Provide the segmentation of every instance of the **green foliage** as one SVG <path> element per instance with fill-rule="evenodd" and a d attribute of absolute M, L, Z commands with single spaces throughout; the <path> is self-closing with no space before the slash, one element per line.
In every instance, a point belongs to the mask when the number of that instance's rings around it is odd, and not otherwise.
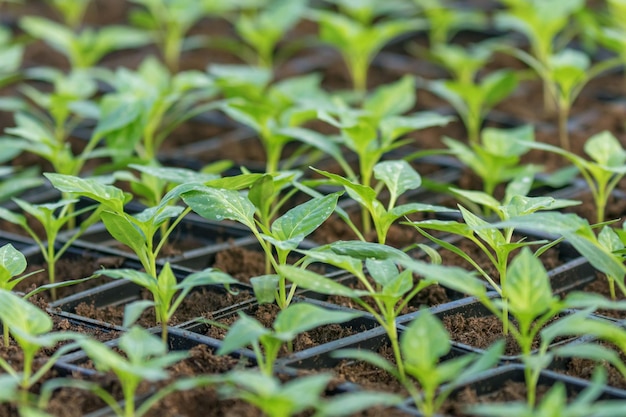
<path fill-rule="evenodd" d="M 461 118 L 468 132 L 468 139 L 471 144 L 476 144 L 479 140 L 479 132 L 486 116 L 491 109 L 507 97 L 517 88 L 518 78 L 514 70 L 502 69 L 490 73 L 477 82 L 472 81 L 448 80 L 436 80 L 428 82 L 428 89 L 432 92 L 448 101 L 455 109 Z"/>
<path fill-rule="evenodd" d="M 487 128 L 483 129 L 479 142 L 472 143 L 468 145 L 448 137 L 442 139 L 453 155 L 471 169 L 483 182 L 483 190 L 486 194 L 493 195 L 497 185 L 515 178 L 523 174 L 533 172 L 540 168 L 530 165 L 520 165 L 520 158 L 530 150 L 526 143 L 534 142 L 534 135 L 533 128 L 529 125 L 509 129 Z"/>
<path fill-rule="evenodd" d="M 428 35 L 431 47 L 436 47 L 450 43 L 455 34 L 460 30 L 483 30 L 487 23 L 487 19 L 484 14 L 476 10 L 461 10 L 448 1 L 430 0 L 412 0 L 426 18 L 428 22 Z"/>
<path fill-rule="evenodd" d="M 299 137 L 294 137 L 283 131 L 288 128 L 295 128 L 316 117 L 315 104 L 326 99 L 326 95 L 320 87 L 321 78 L 319 74 L 310 74 L 293 77 L 271 84 L 272 73 L 269 69 L 256 67 L 211 65 L 209 73 L 226 99 L 220 103 L 220 108 L 233 119 L 253 129 L 258 135 L 266 154 L 266 173 L 276 173 L 279 169 L 279 163 L 286 145 Z M 315 142 L 308 141 L 308 145 L 316 146 Z M 302 155 L 298 151 L 295 156 Z M 283 165 L 282 169 L 290 168 Z"/>
<path fill-rule="evenodd" d="M 515 250 L 532 245 L 544 245 L 535 252 L 537 256 L 558 242 L 536 241 L 528 241 L 524 238 L 518 241 L 513 241 L 514 227 L 508 226 L 501 231 L 495 226 L 462 206 L 459 206 L 463 222 L 452 220 L 429 220 L 406 223 L 415 227 L 420 233 L 440 246 L 453 252 L 471 264 L 504 299 L 510 296 L 503 290 L 507 278 L 508 264 L 509 257 Z M 532 181 L 532 173 L 524 172 L 508 184 L 503 201 L 498 201 L 490 195 L 482 192 L 457 189 L 452 189 L 456 194 L 476 204 L 486 207 L 504 221 L 513 218 L 522 218 L 538 211 L 551 210 L 578 204 L 576 201 L 557 199 L 550 197 L 527 197 Z M 493 277 L 477 264 L 475 260 L 453 244 L 430 234 L 425 230 L 436 230 L 451 233 L 472 241 L 483 251 L 496 269 L 498 276 Z"/>
<path fill-rule="evenodd" d="M 28 390 L 35 384 L 43 378 L 61 356 L 76 348 L 76 344 L 68 343 L 58 348 L 54 347 L 59 343 L 69 341 L 78 340 L 81 336 L 73 332 L 66 331 L 60 332 L 52 332 L 53 326 L 52 320 L 48 314 L 29 302 L 9 291 L 4 289 L 0 289 L 0 317 L 3 327 L 8 328 L 8 332 L 19 347 L 23 357 L 21 369 L 15 370 L 12 365 L 7 359 L 0 357 L 0 366 L 6 373 L 13 384 L 17 383 L 19 395 L 10 399 L 26 406 L 29 402 L 29 395 Z M 43 365 L 35 370 L 34 365 L 36 355 L 44 349 L 56 348 Z M 8 346 L 8 340 L 4 340 L 5 346 Z"/>
<path fill-rule="evenodd" d="M 81 173 L 86 162 L 92 158 L 109 155 L 109 151 L 105 149 L 95 150 L 100 138 L 92 137 L 81 151 L 74 153 L 68 140 L 72 131 L 85 119 L 97 119 L 99 115 L 98 106 L 90 99 L 96 93 L 96 82 L 87 72 L 80 70 L 74 71 L 66 75 L 59 71 L 51 69 L 35 69 L 28 73 L 32 79 L 52 83 L 52 92 L 47 93 L 25 84 L 21 86 L 21 90 L 35 105 L 24 108 L 14 114 L 16 126 L 4 130 L 13 141 L 11 147 L 23 150 L 37 155 L 50 162 L 55 172 L 70 175 L 77 175 Z"/>
<path fill-rule="evenodd" d="M 423 21 L 414 19 L 384 19 L 380 21 L 364 23 L 349 16 L 336 13 L 330 11 L 314 10 L 308 16 L 319 24 L 319 39 L 337 49 L 342 56 L 348 68 L 352 80 L 354 93 L 362 97 L 367 90 L 367 75 L 371 62 L 384 45 L 394 38 L 405 33 L 418 30 L 423 27 Z"/>
<path fill-rule="evenodd" d="M 146 414 L 150 408 L 177 387 L 177 382 L 165 386 L 151 393 L 140 405 L 136 405 L 137 390 L 143 381 L 155 382 L 167 379 L 168 375 L 166 368 L 183 359 L 187 356 L 187 352 L 168 352 L 166 344 L 156 336 L 138 326 L 134 326 L 120 337 L 117 347 L 121 352 L 116 352 L 114 348 L 90 338 L 81 339 L 78 343 L 92 361 L 99 372 L 112 372 L 117 378 L 121 386 L 123 398 L 123 405 L 110 393 L 104 389 L 97 382 L 77 379 L 59 378 L 46 382 L 42 388 L 43 404 L 56 388 L 63 387 L 76 388 L 91 391 L 103 400 L 112 410 L 115 415 L 121 417 L 140 417 Z M 184 378 L 180 383 L 188 383 Z"/>
<path fill-rule="evenodd" d="M 311 304 L 303 303 L 296 303 L 290 305 L 279 312 L 272 325 L 272 329 L 268 329 L 256 320 L 240 312 L 240 317 L 230 328 L 222 344 L 218 350 L 218 354 L 227 354 L 251 344 L 255 353 L 260 371 L 266 376 L 272 376 L 275 362 L 283 345 L 291 342 L 301 333 L 328 324 L 341 323 L 356 318 L 360 313 L 325 309 Z"/>
<path fill-rule="evenodd" d="M 275 57 L 277 46 L 285 37 L 290 30 L 299 22 L 306 10 L 307 0 L 274 0 L 264 2 L 256 7 L 246 7 L 230 19 L 234 26 L 235 31 L 240 38 L 242 42 L 230 42 L 226 39 L 218 40 L 217 46 L 225 47 L 239 56 L 247 63 L 269 69 L 273 69 L 276 58 L 284 58 L 280 54 Z M 215 44 L 215 39 L 209 39 L 209 45 Z"/>
<path fill-rule="evenodd" d="M 176 189 L 166 195 L 158 205 L 147 208 L 135 215 L 125 212 L 124 207 L 130 196 L 115 186 L 102 184 L 94 178 L 89 179 L 48 173 L 46 176 L 56 188 L 64 192 L 94 200 L 99 204 L 100 218 L 108 231 L 116 240 L 130 248 L 138 258 L 146 272 L 155 279 L 157 275 L 156 260 L 163 246 L 167 241 L 174 228 L 190 210 L 170 204 L 178 197 Z M 162 232 L 157 242 L 156 237 L 158 231 Z M 162 226 L 167 223 L 168 227 L 162 231 Z"/>
<path fill-rule="evenodd" d="M 85 230 L 99 219 L 100 211 L 94 206 L 89 206 L 79 210 L 73 210 L 74 204 L 79 200 L 75 199 L 62 199 L 54 203 L 33 204 L 14 197 L 15 202 L 23 212 L 28 214 L 42 226 L 44 234 L 43 240 L 29 224 L 27 215 L 19 213 L 14 213 L 3 207 L 0 207 L 0 218 L 8 222 L 20 226 L 36 242 L 47 265 L 49 286 L 52 299 L 56 299 L 56 264 L 73 242 L 83 234 Z M 59 249 L 57 245 L 61 233 L 67 224 L 74 221 L 77 217 L 92 211 L 82 222 L 79 229 L 74 229 L 71 237 L 65 240 Z M 64 285 L 78 282 L 77 281 L 65 281 Z"/>
<path fill-rule="evenodd" d="M 13 41 L 11 31 L 7 28 L 0 26 L 0 86 L 3 86 L 12 82 L 19 78 L 19 68 L 21 64 L 24 50 L 23 46 Z"/>
<path fill-rule="evenodd" d="M 419 263 L 419 272 L 416 267 L 413 271 L 426 277 L 415 284 L 411 270 L 400 270 L 396 263 L 408 263 L 409 256 L 399 250 L 379 244 L 356 241 L 354 242 L 338 242 L 305 252 L 307 262 L 322 262 L 347 271 L 358 279 L 364 290 L 356 290 L 314 272 L 292 266 L 281 266 L 279 270 L 287 276 L 289 280 L 302 287 L 322 294 L 348 297 L 373 316 L 387 333 L 395 356 L 398 376 L 403 381 L 406 377 L 398 337 L 396 319 L 412 299 L 423 289 L 433 283 L 432 279 L 443 274 L 454 280 L 460 277 L 447 268 Z M 372 303 L 367 303 L 366 298 L 372 298 Z"/>
<path fill-rule="evenodd" d="M 65 25 L 74 29 L 78 28 L 82 22 L 83 18 L 91 0 L 46 0 L 62 15 Z"/>
<path fill-rule="evenodd" d="M 374 224 L 378 243 L 384 244 L 390 227 L 398 219 L 412 213 L 421 212 L 450 212 L 455 210 L 444 207 L 430 204 L 418 203 L 407 203 L 396 206 L 397 198 L 406 191 L 418 188 L 421 184 L 421 177 L 404 159 L 395 161 L 383 161 L 376 164 L 373 169 L 375 178 L 386 187 L 389 193 L 389 201 L 386 206 L 376 198 L 377 192 L 374 188 L 351 181 L 339 175 L 312 168 L 317 172 L 328 178 L 334 183 L 342 185 L 350 196 L 362 207 L 366 209 Z M 344 218 L 346 222 L 351 222 L 349 218 Z M 352 226 L 353 230 L 358 230 L 357 226 Z M 363 241 L 365 237 L 359 233 Z"/>
<path fill-rule="evenodd" d="M 114 151 L 115 161 L 127 162 L 136 155 L 144 163 L 153 163 L 162 144 L 177 126 L 194 116 L 210 109 L 216 104 L 210 102 L 216 91 L 209 77 L 204 73 L 197 71 L 184 71 L 173 75 L 154 58 L 147 58 L 140 65 L 136 72 L 126 68 L 119 68 L 113 73 L 103 72 L 102 76 L 115 90 L 105 95 L 101 102 L 101 116 L 93 136 L 100 139 L 105 138 L 108 147 Z"/>
<path fill-rule="evenodd" d="M 187 33 L 205 15 L 203 2 L 198 0 L 130 0 L 141 7 L 132 10 L 129 17 L 132 24 L 148 32 L 153 38 L 159 48 L 170 71 L 175 72 L 179 70 L 181 55 L 188 45 L 194 42 L 185 42 Z"/>
<path fill-rule="evenodd" d="M 24 31 L 33 37 L 44 41 L 67 58 L 72 68 L 80 68 L 87 69 L 96 65 L 105 55 L 118 50 L 135 48 L 147 44 L 151 39 L 145 32 L 125 26 L 107 26 L 99 29 L 87 28 L 83 29 L 78 32 L 64 25 L 45 18 L 34 16 L 27 16 L 20 21 L 20 25 Z M 68 5 L 68 10 L 75 10 L 80 9 L 75 5 L 81 1 L 74 2 L 65 0 Z M 70 3 L 73 8 L 69 7 Z"/>
<path fill-rule="evenodd" d="M 176 278 L 168 261 L 156 277 L 144 272 L 131 269 L 106 269 L 98 271 L 95 275 L 105 275 L 117 279 L 125 279 L 148 290 L 152 294 L 153 302 L 140 301 L 133 303 L 135 307 L 128 306 L 124 318 L 125 323 L 132 323 L 147 307 L 155 307 L 156 322 L 161 324 L 161 334 L 163 341 L 167 341 L 167 327 L 172 317 L 184 299 L 194 287 L 218 284 L 224 284 L 228 290 L 229 285 L 238 282 L 228 274 L 212 268 L 192 273 L 179 281 Z"/>
<path fill-rule="evenodd" d="M 450 337 L 440 320 L 426 309 L 419 313 L 402 334 L 400 340 L 401 353 L 406 372 L 414 381 L 403 377 L 398 372 L 398 367 L 374 352 L 359 350 L 349 350 L 339 351 L 338 355 L 366 361 L 385 370 L 400 380 L 410 394 L 420 412 L 427 417 L 434 416 L 454 389 L 465 383 L 468 379 L 496 364 L 504 349 L 504 343 L 501 341 L 495 344 L 480 356 L 468 354 L 439 362 L 449 353 L 451 348 Z"/>
<path fill-rule="evenodd" d="M 283 179 L 266 174 L 255 180 L 250 186 L 250 191 L 245 195 L 234 189 L 217 188 L 191 184 L 181 186 L 180 190 L 181 198 L 194 212 L 207 219 L 219 221 L 226 219 L 238 222 L 250 229 L 265 252 L 267 269 L 265 275 L 253 278 L 252 282 L 259 302 L 270 302 L 273 297 L 281 308 L 288 306 L 295 294 L 296 286 L 292 285 L 288 292 L 285 277 L 281 274 L 273 275 L 270 267 L 277 271 L 279 266 L 287 263 L 288 256 L 304 239 L 321 225 L 335 209 L 340 193 L 316 197 L 289 210 L 276 219 L 273 204 L 278 191 L 292 181 L 289 175 Z"/>
<path fill-rule="evenodd" d="M 543 143 L 528 143 L 527 146 L 532 148 L 556 153 L 564 157 L 577 167 L 590 189 L 596 206 L 596 221 L 601 224 L 605 219 L 605 211 L 609 196 L 626 173 L 626 151 L 617 139 L 611 132 L 603 131 L 588 138 L 583 148 L 589 159 L 584 158 L 566 149 Z"/>

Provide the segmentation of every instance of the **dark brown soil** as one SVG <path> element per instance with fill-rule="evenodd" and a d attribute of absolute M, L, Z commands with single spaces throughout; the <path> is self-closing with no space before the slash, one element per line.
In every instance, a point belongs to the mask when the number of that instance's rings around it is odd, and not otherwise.
<path fill-rule="evenodd" d="M 242 290 L 235 294 L 224 291 L 225 292 L 212 291 L 205 288 L 201 288 L 188 294 L 178 308 L 170 321 L 169 325 L 177 325 L 198 318 L 210 318 L 214 312 L 230 307 L 236 304 L 249 300 L 253 297 L 249 292 Z M 78 305 L 75 309 L 76 314 L 104 322 L 118 325 L 122 325 L 124 317 L 124 305 L 112 305 L 104 307 L 95 307 L 94 305 L 83 302 Z M 152 327 L 156 325 L 154 308 L 150 307 L 144 311 L 138 320 L 137 323 L 145 327 Z M 142 299 L 152 299 L 152 295 L 145 289 L 142 293 Z"/>
<path fill-rule="evenodd" d="M 502 387 L 492 392 L 480 395 L 472 387 L 467 387 L 458 392 L 448 399 L 442 408 L 441 413 L 446 416 L 470 416 L 464 411 L 468 405 L 472 405 L 488 403 L 513 402 L 522 402 L 526 400 L 526 387 L 524 383 L 510 381 L 506 381 Z M 551 387 L 544 385 L 539 385 L 537 389 L 537 397 L 539 401 Z"/>
<path fill-rule="evenodd" d="M 497 341 L 504 338 L 506 342 L 504 354 L 510 356 L 521 354 L 519 346 L 517 342 L 510 333 L 504 337 L 502 322 L 496 317 L 491 315 L 478 317 L 468 317 L 461 313 L 454 314 L 445 316 L 442 320 L 444 325 L 454 341 L 479 349 L 486 349 Z M 532 347 L 534 349 L 538 348 L 540 343 L 540 338 L 538 335 L 533 342 Z M 515 325 L 515 321 L 511 321 L 509 325 Z"/>

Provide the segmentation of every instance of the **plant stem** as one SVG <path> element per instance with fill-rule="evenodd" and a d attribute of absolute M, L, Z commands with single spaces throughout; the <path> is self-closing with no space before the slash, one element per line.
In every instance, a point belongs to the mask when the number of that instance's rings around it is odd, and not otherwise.
<path fill-rule="evenodd" d="M 569 152 L 571 147 L 570 144 L 568 130 L 568 118 L 570 110 L 569 102 L 565 99 L 560 99 L 559 102 L 558 116 L 559 136 L 560 144 L 563 149 Z"/>

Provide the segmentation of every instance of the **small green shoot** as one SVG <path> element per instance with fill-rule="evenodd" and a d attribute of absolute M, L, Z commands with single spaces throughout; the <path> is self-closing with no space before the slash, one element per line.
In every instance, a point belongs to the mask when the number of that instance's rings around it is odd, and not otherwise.
<path fill-rule="evenodd" d="M 480 356 L 468 354 L 440 362 L 451 350 L 450 336 L 439 319 L 424 308 L 407 327 L 400 337 L 400 346 L 402 359 L 406 370 L 406 374 L 413 379 L 405 378 L 399 372 L 398 367 L 376 353 L 363 350 L 340 350 L 337 356 L 363 360 L 383 369 L 398 378 L 410 394 L 418 409 L 424 416 L 431 417 L 435 415 L 452 392 L 456 388 L 478 373 L 490 368 L 496 364 L 504 349 L 504 342 L 499 342 L 495 344 Z"/>
<path fill-rule="evenodd" d="M 231 353 L 238 349 L 251 345 L 255 354 L 260 372 L 269 377 L 273 375 L 275 362 L 280 352 L 281 347 L 286 343 L 290 343 L 301 333 L 323 325 L 345 322 L 358 317 L 361 313 L 336 310 L 330 310 L 303 302 L 292 304 L 280 311 L 273 322 L 272 329 L 268 329 L 256 320 L 240 312 L 240 317 L 230 328 L 224 340 L 217 353 L 222 355 Z"/>
<path fill-rule="evenodd" d="M 136 317 L 148 307 L 155 307 L 156 322 L 161 324 L 161 334 L 163 341 L 167 341 L 168 334 L 167 327 L 172 317 L 189 292 L 195 287 L 208 285 L 223 284 L 228 289 L 229 285 L 238 282 L 228 274 L 212 268 L 192 273 L 180 280 L 176 278 L 168 261 L 160 271 L 156 278 L 144 272 L 131 269 L 106 269 L 98 271 L 95 275 L 104 275 L 116 279 L 125 279 L 148 290 L 152 294 L 153 300 L 149 302 L 142 301 L 134 303 L 128 306 L 125 315 L 125 322 L 134 322 Z"/>

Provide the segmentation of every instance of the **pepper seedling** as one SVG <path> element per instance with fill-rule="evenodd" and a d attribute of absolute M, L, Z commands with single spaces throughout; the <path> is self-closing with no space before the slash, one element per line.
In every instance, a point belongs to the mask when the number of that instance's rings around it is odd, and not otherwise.
<path fill-rule="evenodd" d="M 278 313 L 272 325 L 272 329 L 268 329 L 256 320 L 239 311 L 239 318 L 230 328 L 217 352 L 221 355 L 228 354 L 251 344 L 257 360 L 257 365 L 262 374 L 269 377 L 273 375 L 275 362 L 280 352 L 281 347 L 286 343 L 290 343 L 301 333 L 323 325 L 341 323 L 358 317 L 361 313 L 327 309 L 303 302 L 289 305 Z"/>
<path fill-rule="evenodd" d="M 270 210 L 276 191 L 286 185 L 283 178 L 283 185 L 270 175 L 265 174 L 254 182 L 246 196 L 234 189 L 225 189 L 189 184 L 181 186 L 180 195 L 189 208 L 201 216 L 210 220 L 220 221 L 225 219 L 235 221 L 244 225 L 253 233 L 266 255 L 266 275 L 254 278 L 252 282 L 255 288 L 255 293 L 260 302 L 269 302 L 273 297 L 281 308 L 287 307 L 294 296 L 296 287 L 292 285 L 288 292 L 286 278 L 279 273 L 278 276 L 271 274 L 271 269 L 278 271 L 280 265 L 286 264 L 289 255 L 303 240 L 326 220 L 335 209 L 340 192 L 314 198 L 289 210 L 276 219 L 272 220 L 275 213 Z M 273 296 L 268 295 L 268 291 L 273 292 Z"/>
<path fill-rule="evenodd" d="M 371 314 L 374 318 L 385 330 L 389 338 L 396 362 L 397 373 L 402 381 L 406 378 L 400 347 L 396 320 L 406 306 L 421 290 L 434 283 L 433 278 L 444 273 L 451 281 L 464 280 L 468 272 L 420 262 L 420 270 L 415 272 L 425 277 L 416 284 L 411 271 L 399 269 L 398 264 L 411 258 L 403 252 L 385 245 L 358 241 L 346 241 L 326 245 L 314 250 L 302 251 L 305 255 L 306 265 L 313 262 L 321 262 L 335 266 L 352 274 L 363 286 L 364 290 L 356 290 L 320 274 L 290 265 L 281 266 L 280 270 L 288 279 L 302 287 L 321 294 L 342 296 L 350 298 L 364 310 Z M 366 301 L 367 297 L 373 299 L 371 304 Z"/>
<path fill-rule="evenodd" d="M 296 42 L 276 50 L 281 41 L 285 40 L 287 34 L 300 20 L 306 10 L 307 0 L 278 0 L 239 5 L 231 3 L 230 8 L 238 8 L 234 13 L 228 13 L 224 10 L 220 10 L 220 15 L 232 23 L 234 29 L 240 40 L 224 37 L 212 37 L 207 40 L 207 45 L 225 49 L 239 57 L 246 63 L 273 70 L 276 61 L 284 59 L 287 55 L 296 51 L 301 45 Z"/>
<path fill-rule="evenodd" d="M 513 30 L 520 32 L 528 38 L 530 45 L 530 56 L 540 63 L 543 68 L 550 68 L 550 57 L 555 55 L 555 47 L 566 44 L 572 35 L 566 29 L 573 14 L 584 6 L 584 0 L 569 0 L 565 1 L 555 0 L 529 0 L 504 0 L 507 9 L 495 13 L 495 25 L 497 29 L 505 31 Z M 549 80 L 544 79 L 544 109 L 549 112 L 554 112 L 554 103 L 550 95 Z M 502 45 L 505 51 L 516 55 L 521 49 Z"/>
<path fill-rule="evenodd" d="M 66 26 L 75 29 L 77 29 L 81 24 L 86 11 L 89 6 L 91 0 L 47 0 L 47 2 L 57 10 L 61 15 Z"/>
<path fill-rule="evenodd" d="M 130 158 L 136 164 L 137 158 L 145 164 L 155 162 L 161 146 L 173 130 L 183 122 L 197 115 L 213 108 L 216 104 L 212 102 L 216 89 L 207 74 L 199 71 L 184 71 L 173 74 L 153 57 L 148 57 L 141 63 L 136 71 L 125 68 L 119 68 L 114 72 L 102 70 L 99 74 L 103 81 L 112 86 L 113 90 L 102 98 L 100 105 L 101 116 L 92 136 L 105 139 L 107 146 L 112 150 L 114 163 L 126 164 Z"/>
<path fill-rule="evenodd" d="M 93 205 L 77 210 L 73 210 L 74 204 L 79 201 L 75 199 L 62 199 L 54 203 L 33 204 L 17 198 L 13 198 L 14 202 L 26 213 L 36 220 L 43 228 L 44 234 L 43 238 L 30 226 L 26 215 L 12 212 L 4 207 L 0 207 L 0 218 L 13 224 L 20 226 L 35 242 L 39 248 L 44 260 L 47 265 L 49 287 L 52 300 L 56 299 L 56 286 L 51 284 L 56 284 L 56 265 L 59 260 L 75 240 L 79 238 L 89 227 L 97 222 L 101 214 L 99 208 Z M 89 216 L 82 220 L 79 229 L 73 229 L 72 236 L 66 239 L 59 248 L 57 244 L 61 233 L 65 226 L 80 216 L 89 212 Z M 77 281 L 65 281 L 66 285 Z"/>
<path fill-rule="evenodd" d="M 178 195 L 173 192 L 168 193 L 157 206 L 149 207 L 134 215 L 126 212 L 124 208 L 125 203 L 130 199 L 130 195 L 117 187 L 103 184 L 92 178 L 88 179 L 51 173 L 44 174 L 55 187 L 62 191 L 93 200 L 99 203 L 99 216 L 108 231 L 116 240 L 130 248 L 138 258 L 147 274 L 155 278 L 157 277 L 157 258 L 162 248 L 166 244 L 171 233 L 190 209 L 170 204 Z M 155 237 L 165 222 L 170 222 L 168 228 L 161 235 L 159 240 L 155 242 Z"/>
<path fill-rule="evenodd" d="M 471 80 L 467 82 L 456 80 L 437 80 L 431 81 L 426 84 L 427 89 L 445 100 L 452 105 L 461 118 L 466 128 L 470 144 L 478 144 L 480 131 L 488 112 L 495 106 L 514 92 L 518 84 L 518 77 L 513 70 L 501 69 L 490 73 L 478 81 Z"/>
<path fill-rule="evenodd" d="M 446 249 L 456 254 L 469 263 L 499 294 L 505 300 L 515 294 L 508 294 L 505 290 L 505 283 L 507 279 L 509 258 L 515 250 L 533 245 L 542 245 L 535 251 L 535 256 L 539 256 L 558 243 L 561 239 L 550 242 L 545 240 L 529 241 L 522 239 L 518 241 L 513 241 L 514 227 L 506 227 L 501 231 L 496 227 L 459 204 L 463 222 L 452 220 L 428 220 L 405 223 L 415 227 L 422 235 Z M 528 216 L 542 210 L 551 210 L 578 204 L 580 202 L 563 199 L 555 199 L 551 197 L 527 197 L 532 183 L 532 175 L 525 173 L 518 177 L 507 186 L 504 199 L 501 203 L 493 197 L 482 192 L 454 189 L 455 193 L 473 202 L 487 207 L 495 213 L 505 223 L 508 219 Z M 497 272 L 497 276 L 492 276 L 472 258 L 455 245 L 432 235 L 424 229 L 436 230 L 451 233 L 472 241 L 487 257 Z M 505 335 L 508 331 L 508 319 L 506 314 L 503 318 Z"/>
<path fill-rule="evenodd" d="M 405 33 L 418 30 L 424 26 L 424 21 L 416 19 L 385 19 L 365 24 L 349 16 L 329 11 L 317 10 L 312 10 L 305 15 L 319 25 L 319 38 L 322 42 L 330 45 L 338 50 L 347 65 L 352 82 L 353 90 L 358 99 L 364 97 L 367 90 L 367 76 L 371 62 L 382 47 L 392 39 Z"/>
<path fill-rule="evenodd" d="M 596 207 L 596 221 L 600 223 L 604 222 L 607 202 L 612 192 L 626 173 L 626 151 L 616 137 L 610 131 L 603 131 L 588 138 L 584 145 L 584 150 L 590 159 L 584 158 L 566 149 L 540 142 L 526 143 L 529 148 L 552 152 L 561 155 L 577 167 L 590 190 Z"/>
<path fill-rule="evenodd" d="M 238 398 L 256 406 L 266 415 L 272 417 L 287 417 L 295 415 L 308 409 L 315 410 L 313 417 L 332 417 L 349 416 L 374 406 L 389 406 L 397 404 L 401 401 L 400 397 L 392 394 L 367 391 L 351 392 L 335 395 L 328 399 L 322 396 L 332 378 L 330 374 L 323 374 L 305 376 L 282 383 L 275 377 L 254 371 L 242 370 L 236 370 L 228 373 L 219 379 L 218 393 L 226 398 Z"/>
<path fill-rule="evenodd" d="M 534 141 L 534 132 L 532 126 L 527 125 L 508 129 L 490 128 L 483 129 L 480 136 L 480 141 L 467 145 L 460 141 L 445 136 L 442 140 L 452 154 L 473 171 L 483 182 L 483 192 L 493 196 L 497 185 L 512 180 L 525 172 L 530 174 L 539 171 L 540 167 L 532 165 L 520 165 L 520 158 L 531 149 L 526 144 Z"/>
<path fill-rule="evenodd" d="M 203 2 L 198 0 L 130 0 L 141 7 L 131 10 L 129 17 L 131 24 L 145 31 L 151 36 L 158 47 L 169 70 L 175 73 L 179 70 L 181 55 L 183 51 L 194 45 L 193 40 L 186 37 L 191 28 L 206 15 Z"/>
<path fill-rule="evenodd" d="M 164 386 L 153 392 L 140 404 L 136 404 L 139 385 L 144 381 L 155 382 L 162 381 L 168 378 L 167 367 L 185 358 L 189 354 L 185 351 L 176 351 L 168 352 L 166 344 L 156 336 L 138 326 L 133 326 L 120 337 L 117 347 L 122 353 L 116 352 L 112 347 L 92 339 L 86 338 L 77 342 L 93 362 L 97 370 L 103 372 L 112 372 L 117 378 L 121 386 L 123 404 L 119 403 L 117 399 L 97 382 L 70 378 L 59 378 L 46 382 L 42 388 L 42 398 L 41 402 L 45 404 L 55 389 L 63 387 L 75 388 L 90 391 L 103 400 L 111 409 L 114 414 L 119 417 L 140 417 L 146 414 L 150 409 L 154 405 L 178 386 L 176 381 Z M 188 380 L 184 379 L 177 382 L 187 384 Z"/>
<path fill-rule="evenodd" d="M 124 322 L 133 322 L 147 307 L 155 307 L 156 322 L 161 324 L 161 335 L 163 342 L 167 341 L 168 334 L 167 327 L 172 317 L 189 292 L 195 287 L 218 284 L 225 285 L 228 291 L 230 285 L 238 282 L 229 275 L 221 271 L 211 268 L 192 273 L 179 280 L 175 276 L 168 261 L 160 271 L 156 278 L 144 272 L 131 269 L 106 269 L 97 271 L 95 275 L 104 275 L 116 279 L 125 279 L 148 290 L 152 295 L 153 301 L 142 300 L 129 305 L 125 312 Z"/>
<path fill-rule="evenodd" d="M 389 193 L 389 200 L 386 206 L 376 198 L 377 190 L 369 186 L 353 182 L 339 175 L 311 168 L 316 172 L 328 178 L 334 183 L 342 185 L 351 197 L 365 209 L 372 220 L 376 233 L 378 243 L 385 244 L 386 239 L 389 229 L 396 220 L 411 213 L 424 212 L 453 212 L 454 210 L 446 207 L 422 203 L 409 203 L 396 205 L 398 197 L 409 190 L 418 188 L 421 184 L 421 177 L 405 160 L 396 160 L 394 161 L 383 161 L 376 164 L 373 169 L 374 176 L 380 184 L 384 184 Z M 363 230 L 364 234 L 359 233 L 359 238 L 364 241 L 368 231 Z M 353 230 L 358 230 L 357 226 L 352 226 Z M 349 217 L 344 220 L 350 222 Z"/>
<path fill-rule="evenodd" d="M 286 166 L 279 167 L 279 163 L 284 154 L 285 145 L 299 138 L 285 134 L 283 130 L 297 127 L 315 118 L 317 114 L 315 104 L 326 99 L 326 95 L 320 86 L 321 78 L 320 74 L 309 74 L 290 78 L 271 84 L 272 72 L 266 68 L 226 65 L 212 65 L 209 69 L 209 74 L 226 99 L 220 102 L 219 108 L 236 121 L 253 129 L 258 135 L 266 155 L 265 172 L 270 174 L 290 167 Z M 290 158 L 302 155 L 303 148 Z"/>
<path fill-rule="evenodd" d="M 106 55 L 119 50 L 136 48 L 147 44 L 151 41 L 149 35 L 142 31 L 129 27 L 118 25 L 106 26 L 98 29 L 86 28 L 78 31 L 48 19 L 36 16 L 26 16 L 20 22 L 21 28 L 32 37 L 43 41 L 65 56 L 73 69 L 81 68 L 86 69 L 94 67 Z M 81 1 L 74 2 L 65 0 L 66 3 L 77 10 L 76 4 Z"/>
<path fill-rule="evenodd" d="M 416 317 L 406 328 L 400 338 L 400 346 L 402 359 L 408 376 L 414 379 L 405 378 L 398 372 L 398 366 L 374 352 L 363 350 L 339 350 L 335 356 L 365 361 L 384 370 L 398 379 L 408 391 L 420 413 L 427 417 L 433 417 L 456 387 L 460 386 L 480 372 L 493 367 L 498 361 L 504 349 L 503 341 L 496 343 L 481 355 L 467 354 L 440 362 L 451 350 L 450 336 L 440 320 L 425 308 Z"/>
<path fill-rule="evenodd" d="M 56 349 L 52 355 L 36 371 L 34 367 L 35 357 L 42 349 L 52 348 L 60 342 L 77 341 L 83 336 L 77 333 L 68 331 L 52 332 L 53 322 L 49 315 L 31 303 L 11 292 L 0 288 L 0 319 L 4 328 L 8 328 L 11 336 L 18 346 L 23 355 L 21 369 L 15 370 L 9 360 L 0 356 L 0 367 L 13 379 L 18 381 L 19 391 L 17 398 L 18 403 L 28 404 L 29 389 L 43 378 L 61 356 L 76 348 L 76 343 L 68 343 Z M 4 342 L 7 347 L 9 341 L 5 338 Z"/>

